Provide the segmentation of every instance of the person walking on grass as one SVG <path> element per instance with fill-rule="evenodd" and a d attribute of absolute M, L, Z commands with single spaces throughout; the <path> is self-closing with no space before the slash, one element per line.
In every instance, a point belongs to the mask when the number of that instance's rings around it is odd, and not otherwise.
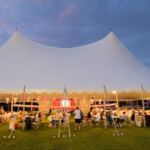
<path fill-rule="evenodd" d="M 82 113 L 80 109 L 78 108 L 80 107 L 77 107 L 74 113 L 75 113 L 75 130 L 76 130 L 78 126 L 78 130 L 80 130 L 81 116 Z"/>

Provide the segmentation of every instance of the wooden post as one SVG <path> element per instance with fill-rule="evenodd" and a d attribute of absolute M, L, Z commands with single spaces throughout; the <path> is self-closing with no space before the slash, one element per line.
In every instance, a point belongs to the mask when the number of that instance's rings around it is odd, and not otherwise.
<path fill-rule="evenodd" d="M 24 90 L 22 99 L 23 101 L 23 131 L 25 127 L 24 121 L 25 123 L 25 113 L 24 115 L 25 111 L 25 98 L 24 100 L 25 96 L 25 87 L 24 85 Z"/>
<path fill-rule="evenodd" d="M 31 106 L 31 113 L 33 110 L 33 93 L 32 93 Z"/>
<path fill-rule="evenodd" d="M 118 97 L 118 93 L 116 91 L 116 96 L 117 108 L 117 114 L 119 114 L 119 102 Z"/>
<path fill-rule="evenodd" d="M 107 123 L 106 120 L 107 122 L 106 113 L 106 90 L 104 85 L 104 108 L 105 120 L 105 130 L 107 127 Z"/>
<path fill-rule="evenodd" d="M 117 110 L 117 114 L 119 114 L 119 104 L 118 97 L 118 93 L 115 91 L 111 92 L 114 93 L 116 96 Z"/>
<path fill-rule="evenodd" d="M 76 97 L 76 108 L 78 105 L 78 99 Z"/>
<path fill-rule="evenodd" d="M 137 106 L 136 104 L 138 110 L 138 99 L 137 101 Z"/>
<path fill-rule="evenodd" d="M 146 127 L 145 112 L 145 108 L 144 97 L 144 90 L 142 85 L 141 84 L 141 89 L 142 101 L 142 105 L 143 115 L 144 123 L 144 127 Z"/>
<path fill-rule="evenodd" d="M 13 114 L 13 103 L 14 95 L 14 91 L 12 94 L 11 107 L 11 114 Z"/>
<path fill-rule="evenodd" d="M 51 114 L 51 110 L 50 112 L 51 108 L 49 108 L 49 115 Z M 50 107 L 51 105 L 51 98 L 50 100 Z"/>

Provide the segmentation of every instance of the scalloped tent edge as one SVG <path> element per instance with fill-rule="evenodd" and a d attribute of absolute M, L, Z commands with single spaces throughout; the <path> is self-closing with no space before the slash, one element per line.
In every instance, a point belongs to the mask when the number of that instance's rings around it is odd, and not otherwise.
<path fill-rule="evenodd" d="M 87 45 L 70 48 L 63 48 L 53 47 L 37 43 L 30 40 L 24 37 L 16 30 L 6 43 L 0 48 L 0 66 L 2 69 L 3 74 L 0 74 L 0 88 L 1 93 L 21 92 L 21 88 L 24 84 L 30 89 L 27 89 L 28 93 L 34 93 L 32 92 L 41 93 L 45 92 L 47 93 L 51 93 L 55 92 L 59 94 L 63 91 L 64 85 L 67 85 L 69 93 L 81 93 L 85 92 L 90 94 L 95 92 L 99 93 L 103 93 L 103 87 L 104 83 L 107 89 L 116 90 L 117 92 L 121 92 L 125 91 L 129 92 L 133 91 L 138 92 L 141 90 L 140 85 L 143 84 L 149 91 L 150 83 L 149 77 L 150 75 L 150 69 L 137 60 L 123 45 L 112 31 L 108 35 L 102 39 L 96 42 Z"/>

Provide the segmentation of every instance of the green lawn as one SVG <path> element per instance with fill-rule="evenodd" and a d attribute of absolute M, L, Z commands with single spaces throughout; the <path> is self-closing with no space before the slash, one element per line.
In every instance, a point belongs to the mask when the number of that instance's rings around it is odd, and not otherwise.
<path fill-rule="evenodd" d="M 105 130 L 103 126 L 94 128 L 92 127 L 83 127 L 82 126 L 81 131 L 74 131 L 74 120 L 72 119 L 70 120 L 71 132 L 71 138 L 68 137 L 64 138 L 63 137 L 57 138 L 59 137 L 53 138 L 58 135 L 58 128 L 48 128 L 48 121 L 44 120 L 41 124 L 40 128 L 36 130 L 32 129 L 33 130 L 24 130 L 23 132 L 22 128 L 18 128 L 18 129 L 14 131 L 13 135 L 15 135 L 15 139 L 11 138 L 9 140 L 8 135 L 9 135 L 8 124 L 2 125 L 0 127 L 0 150 L 51 150 L 55 149 L 62 150 L 96 150 L 140 150 L 146 150 L 150 149 L 150 127 L 145 127 L 147 128 L 141 127 L 141 128 L 129 125 L 125 127 L 120 128 L 120 127 L 117 128 L 120 134 L 122 133 L 125 135 L 117 136 L 113 136 L 113 133 L 115 133 L 115 131 L 113 127 L 109 127 Z M 61 131 L 62 135 L 68 135 L 66 130 L 62 129 Z M 4 136 L 8 136 L 5 139 Z"/>

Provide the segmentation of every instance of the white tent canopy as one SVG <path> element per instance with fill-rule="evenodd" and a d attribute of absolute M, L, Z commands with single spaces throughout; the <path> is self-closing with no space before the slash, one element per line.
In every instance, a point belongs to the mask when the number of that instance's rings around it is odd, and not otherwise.
<path fill-rule="evenodd" d="M 68 48 L 62 48 L 52 47 L 40 44 L 27 39 L 21 35 L 18 31 L 16 31 L 10 38 L 0 49 L 0 66 L 1 70 L 0 79 L 0 89 L 18 89 L 23 88 L 24 84 L 28 89 L 63 89 L 65 85 L 70 89 L 97 89 L 102 88 L 104 84 L 108 88 L 134 88 L 139 87 L 142 83 L 146 87 L 150 88 L 150 69 L 137 60 L 118 39 L 112 31 L 103 39 L 93 43 L 86 45 L 78 47 Z"/>

